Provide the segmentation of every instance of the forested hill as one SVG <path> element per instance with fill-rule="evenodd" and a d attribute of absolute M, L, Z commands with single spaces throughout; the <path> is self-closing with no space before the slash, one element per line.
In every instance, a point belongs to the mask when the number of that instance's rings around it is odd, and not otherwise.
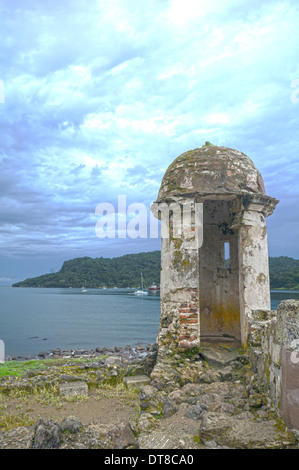
<path fill-rule="evenodd" d="M 148 287 L 153 283 L 159 284 L 160 280 L 160 250 L 152 252 L 126 255 L 115 258 L 95 258 L 85 257 L 77 258 L 64 262 L 59 272 L 47 274 L 32 278 L 13 284 L 13 287 L 81 287 L 85 285 L 90 288 L 107 287 L 141 287 L 141 271 L 144 279 L 144 287 Z"/>
<path fill-rule="evenodd" d="M 269 261 L 270 281 L 272 289 L 282 288 L 299 290 L 299 261 L 289 257 L 282 256 L 280 257 L 270 257 Z"/>
<path fill-rule="evenodd" d="M 94 258 L 87 257 L 77 258 L 64 262 L 62 267 L 59 272 L 55 273 L 47 274 L 37 277 L 24 280 L 13 285 L 13 287 L 81 287 L 85 284 L 88 288 L 107 287 L 140 287 L 140 276 L 142 271 L 144 280 L 144 287 L 148 287 L 153 283 L 159 284 L 160 280 L 160 251 L 135 254 L 130 254 L 115 258 Z M 269 257 L 271 289 L 299 289 L 299 261 L 289 257 Z"/>

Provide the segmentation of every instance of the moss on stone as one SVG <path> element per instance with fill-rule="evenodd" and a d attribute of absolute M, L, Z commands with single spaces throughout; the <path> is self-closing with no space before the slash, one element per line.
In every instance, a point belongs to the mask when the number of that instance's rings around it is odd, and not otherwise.
<path fill-rule="evenodd" d="M 181 238 L 171 238 L 171 242 L 174 246 L 176 250 L 179 250 L 180 249 L 183 242 L 183 239 Z"/>
<path fill-rule="evenodd" d="M 198 345 L 198 347 L 194 347 L 188 348 L 183 351 L 180 353 L 183 361 L 186 359 L 188 359 L 191 361 L 198 361 L 201 356 L 201 349 Z"/>

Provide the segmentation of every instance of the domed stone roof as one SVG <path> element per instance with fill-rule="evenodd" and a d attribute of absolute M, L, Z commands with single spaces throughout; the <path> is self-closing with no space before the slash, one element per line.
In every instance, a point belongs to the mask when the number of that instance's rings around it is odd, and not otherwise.
<path fill-rule="evenodd" d="M 220 194 L 266 194 L 262 177 L 250 158 L 240 151 L 221 146 L 216 146 L 207 142 L 202 147 L 183 153 L 172 162 L 164 174 L 159 192 L 158 200 L 170 199 L 174 196 L 183 195 L 190 195 L 195 193 L 199 195 Z"/>

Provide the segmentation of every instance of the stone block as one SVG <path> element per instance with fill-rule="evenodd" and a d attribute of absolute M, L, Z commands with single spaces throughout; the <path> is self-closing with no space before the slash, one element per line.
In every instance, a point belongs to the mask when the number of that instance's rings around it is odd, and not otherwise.
<path fill-rule="evenodd" d="M 238 354 L 238 350 L 232 350 L 216 348 L 215 349 L 211 348 L 203 348 L 202 353 L 202 354 L 204 358 L 208 363 L 223 366 L 229 365 L 232 361 L 235 361 Z"/>
<path fill-rule="evenodd" d="M 128 388 L 134 388 L 139 389 L 144 386 L 147 385 L 149 385 L 151 380 L 150 379 L 148 376 L 144 375 L 136 375 L 138 376 L 133 376 L 125 377 L 124 380 L 125 383 Z"/>
<path fill-rule="evenodd" d="M 56 422 L 51 419 L 47 418 L 39 418 L 35 425 L 32 443 L 32 449 L 56 449 L 60 447 L 61 441 L 61 431 L 60 426 Z"/>
<path fill-rule="evenodd" d="M 280 365 L 281 361 L 281 345 L 280 345 L 276 343 L 272 343 L 271 352 L 272 361 L 277 365 Z"/>
<path fill-rule="evenodd" d="M 88 394 L 88 385 L 83 381 L 75 381 L 73 382 L 63 383 L 59 385 L 59 392 L 61 396 L 69 396 L 80 395 L 87 396 Z"/>
<path fill-rule="evenodd" d="M 169 433 L 157 431 L 154 431 L 149 434 L 147 433 L 141 433 L 138 439 L 139 447 L 141 449 L 182 449 L 182 442 L 178 437 L 173 435 L 173 433 Z"/>
<path fill-rule="evenodd" d="M 105 359 L 105 365 L 109 367 L 112 367 L 116 365 L 116 366 L 120 366 L 122 364 L 122 360 L 121 359 L 119 356 L 109 356 L 109 357 Z"/>

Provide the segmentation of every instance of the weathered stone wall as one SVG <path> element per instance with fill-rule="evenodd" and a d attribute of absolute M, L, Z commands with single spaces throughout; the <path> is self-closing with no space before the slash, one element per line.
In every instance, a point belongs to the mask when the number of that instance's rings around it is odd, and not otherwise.
<path fill-rule="evenodd" d="M 199 228 L 194 217 L 188 226 L 184 226 L 180 237 L 175 236 L 173 222 L 173 215 L 170 215 L 169 226 L 169 233 L 167 237 L 161 237 L 161 289 L 160 293 L 161 297 L 161 309 L 160 326 L 158 335 L 159 353 L 175 351 L 199 346 L 199 291 L 198 287 L 199 271 L 198 250 L 193 244 Z M 182 205 L 187 201 L 183 200 L 179 201 Z M 161 219 L 163 223 L 163 213 Z"/>
<path fill-rule="evenodd" d="M 287 300 L 280 303 L 278 307 L 277 312 L 268 310 L 260 310 L 252 311 L 249 317 L 249 329 L 248 350 L 252 367 L 264 380 L 269 385 L 270 395 L 289 428 L 299 430 L 299 301 L 295 300 Z"/>
<path fill-rule="evenodd" d="M 270 310 L 270 294 L 267 235 L 266 220 L 266 211 L 265 202 L 259 203 L 258 201 L 250 203 L 242 215 L 242 222 L 240 226 L 239 251 L 240 261 L 240 293 L 242 344 L 246 345 L 248 334 L 248 320 L 252 311 L 261 309 L 266 310 Z"/>

